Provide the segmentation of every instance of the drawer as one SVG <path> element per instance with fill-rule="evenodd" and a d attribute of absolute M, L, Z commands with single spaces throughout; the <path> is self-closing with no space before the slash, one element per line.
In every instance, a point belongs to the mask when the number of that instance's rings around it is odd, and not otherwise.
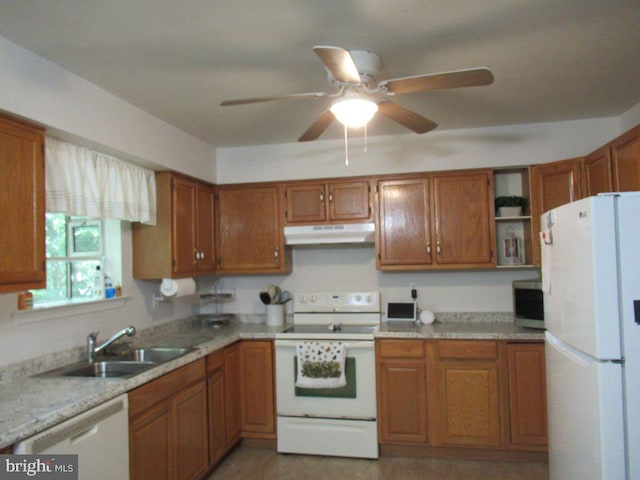
<path fill-rule="evenodd" d="M 380 357 L 385 358 L 424 358 L 424 340 L 378 340 L 378 348 Z"/>
<path fill-rule="evenodd" d="M 492 360 L 497 359 L 497 342 L 493 341 L 473 340 L 441 340 L 436 342 L 437 358 L 442 359 L 465 360 L 469 359 Z"/>
<path fill-rule="evenodd" d="M 210 354 L 206 358 L 206 368 L 208 374 L 223 367 L 224 365 L 224 351 L 225 350 L 221 349 L 217 351 Z"/>
<path fill-rule="evenodd" d="M 189 385 L 205 377 L 205 359 L 201 358 L 176 370 L 156 379 L 129 392 L 129 416 L 131 417 L 138 413 L 147 409 L 156 403 L 165 399 Z"/>

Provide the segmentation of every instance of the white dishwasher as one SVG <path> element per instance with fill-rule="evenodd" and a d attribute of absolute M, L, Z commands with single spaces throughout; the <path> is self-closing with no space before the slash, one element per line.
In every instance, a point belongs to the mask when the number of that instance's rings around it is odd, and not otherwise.
<path fill-rule="evenodd" d="M 78 471 L 80 479 L 104 480 L 129 480 L 128 400 L 126 394 L 110 400 L 15 445 L 13 453 L 18 454 L 78 454 Z"/>

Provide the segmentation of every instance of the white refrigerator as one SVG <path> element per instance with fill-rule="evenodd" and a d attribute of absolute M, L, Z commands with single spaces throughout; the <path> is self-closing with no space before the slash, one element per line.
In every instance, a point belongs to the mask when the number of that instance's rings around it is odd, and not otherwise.
<path fill-rule="evenodd" d="M 605 194 L 573 202 L 545 213 L 541 218 L 542 277 L 546 333 L 546 353 L 550 480 L 640 480 L 640 191 L 620 194 Z"/>

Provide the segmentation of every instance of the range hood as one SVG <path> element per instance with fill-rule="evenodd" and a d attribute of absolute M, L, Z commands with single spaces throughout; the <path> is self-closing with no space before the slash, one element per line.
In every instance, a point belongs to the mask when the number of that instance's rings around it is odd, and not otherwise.
<path fill-rule="evenodd" d="M 284 227 L 285 243 L 288 245 L 308 245 L 339 244 L 362 244 L 373 243 L 375 239 L 375 223 L 364 223 L 362 224 L 344 224 L 322 225 L 294 226 L 288 226 Z"/>

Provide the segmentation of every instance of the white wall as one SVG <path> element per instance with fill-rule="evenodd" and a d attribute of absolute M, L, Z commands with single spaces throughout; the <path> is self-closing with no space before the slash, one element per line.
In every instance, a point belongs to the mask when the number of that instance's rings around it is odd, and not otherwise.
<path fill-rule="evenodd" d="M 225 183 L 349 176 L 420 171 L 452 170 L 466 168 L 535 164 L 581 156 L 595 149 L 618 135 L 620 126 L 617 117 L 566 122 L 433 132 L 421 136 L 413 134 L 399 136 L 370 138 L 366 154 L 361 152 L 362 142 L 358 139 L 351 141 L 350 166 L 346 167 L 344 161 L 344 145 L 342 141 L 319 141 L 307 143 L 219 149 L 217 159 L 219 183 Z M 259 277 L 226 277 L 221 280 L 222 288 L 236 289 L 237 301 L 223 305 L 223 310 L 245 313 L 262 313 L 264 309 L 257 295 L 271 281 L 293 292 L 309 290 L 380 290 L 385 301 L 391 299 L 409 299 L 409 283 L 418 284 L 420 306 L 439 312 L 475 312 L 511 311 L 511 281 L 538 276 L 537 270 L 514 271 L 434 272 L 393 273 L 375 271 L 374 248 L 333 248 L 293 249 L 293 273 L 289 276 Z"/>
<path fill-rule="evenodd" d="M 172 169 L 210 181 L 215 181 L 215 148 L 154 117 L 44 59 L 0 37 L 0 110 L 14 114 L 46 126 L 48 131 L 68 140 L 153 168 Z M 17 294 L 0 294 L 0 366 L 85 344 L 86 335 L 93 330 L 100 330 L 103 340 L 122 327 L 131 324 L 140 329 L 191 314 L 191 299 L 187 298 L 152 309 L 150 300 L 153 291 L 158 289 L 158 282 L 132 281 L 130 226 L 124 222 L 125 227 L 122 234 L 123 260 L 122 278 L 124 295 L 132 297 L 124 309 L 38 322 L 22 324 L 12 318 L 11 313 L 16 309 Z"/>
<path fill-rule="evenodd" d="M 617 117 L 576 121 L 444 131 L 434 131 L 424 135 L 409 134 L 397 136 L 374 137 L 368 138 L 368 151 L 363 153 L 362 138 L 355 137 L 350 140 L 350 165 L 345 167 L 344 144 L 342 140 L 320 141 L 301 143 L 217 149 L 217 177 L 219 183 L 239 183 L 249 181 L 260 181 L 349 176 L 424 171 L 453 170 L 462 168 L 491 167 L 542 163 L 585 155 L 618 135 L 619 123 Z"/>
<path fill-rule="evenodd" d="M 210 181 L 215 182 L 215 148 L 189 135 L 50 62 L 0 36 L 0 109 L 44 125 L 51 134 L 151 168 L 171 169 Z"/>
<path fill-rule="evenodd" d="M 185 297 L 153 307 L 152 294 L 158 291 L 160 281 L 134 281 L 132 277 L 132 261 L 131 228 L 129 222 L 122 222 L 122 284 L 124 296 L 130 297 L 125 307 L 107 311 L 74 316 L 70 313 L 68 317 L 40 321 L 31 323 L 23 322 L 12 317 L 12 313 L 17 307 L 17 293 L 0 294 L 0 367 L 31 358 L 84 345 L 87 334 L 97 330 L 101 331 L 99 339 L 104 340 L 126 325 L 134 325 L 138 330 L 179 318 L 183 318 L 192 314 L 192 305 L 198 297 Z"/>

